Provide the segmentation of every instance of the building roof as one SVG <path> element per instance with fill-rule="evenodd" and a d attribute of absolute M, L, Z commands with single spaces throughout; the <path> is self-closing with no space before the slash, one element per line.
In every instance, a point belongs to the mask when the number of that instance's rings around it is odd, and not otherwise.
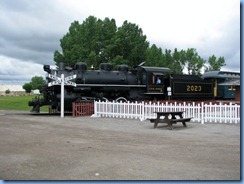
<path fill-rule="evenodd" d="M 17 91 L 25 91 L 22 87 L 22 85 L 0 85 L 0 92 L 5 92 L 6 90 L 10 90 L 10 92 Z"/>
<path fill-rule="evenodd" d="M 236 79 L 234 80 L 233 78 L 233 80 L 221 83 L 217 84 L 223 86 L 223 85 L 226 86 L 224 85 L 229 86 L 240 86 L 240 79 Z"/>
<path fill-rule="evenodd" d="M 210 72 L 205 72 L 202 77 L 205 79 L 206 78 L 240 78 L 240 73 L 236 72 L 220 71 L 208 71 Z"/>

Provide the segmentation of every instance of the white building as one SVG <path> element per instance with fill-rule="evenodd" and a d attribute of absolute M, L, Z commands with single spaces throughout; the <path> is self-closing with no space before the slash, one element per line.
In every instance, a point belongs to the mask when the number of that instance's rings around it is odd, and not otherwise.
<path fill-rule="evenodd" d="M 12 96 L 25 95 L 26 93 L 24 89 L 23 90 L 22 85 L 0 85 L 0 96 L 4 96 L 8 95 Z M 6 94 L 7 89 L 8 90 L 11 92 L 8 94 Z"/>

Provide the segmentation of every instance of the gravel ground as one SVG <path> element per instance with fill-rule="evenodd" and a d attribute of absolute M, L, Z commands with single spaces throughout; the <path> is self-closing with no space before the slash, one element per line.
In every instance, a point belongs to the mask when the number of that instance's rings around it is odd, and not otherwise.
<path fill-rule="evenodd" d="M 240 124 L 217 124 L 213 123 L 203 124 L 191 122 L 187 123 L 187 128 L 183 127 L 181 123 L 173 125 L 174 129 L 170 131 L 166 125 L 159 124 L 158 128 L 154 129 L 152 124 L 148 121 L 144 121 L 124 119 L 81 117 L 75 118 L 68 116 L 61 118 L 59 116 L 39 115 L 32 115 L 28 112 L 8 111 L 0 110 L 0 179 L 3 180 L 240 180 Z"/>

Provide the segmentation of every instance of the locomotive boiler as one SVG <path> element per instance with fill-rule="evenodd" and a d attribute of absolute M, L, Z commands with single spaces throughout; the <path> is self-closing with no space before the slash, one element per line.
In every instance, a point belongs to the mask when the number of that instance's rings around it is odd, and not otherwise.
<path fill-rule="evenodd" d="M 49 65 L 44 65 L 43 69 L 47 72 L 47 83 L 43 89 L 43 98 L 34 100 L 29 102 L 29 106 L 33 106 L 32 111 L 39 112 L 41 106 L 48 105 L 53 109 L 60 111 L 60 106 L 61 92 L 60 83 L 53 81 L 57 78 L 59 78 L 63 73 L 65 77 L 72 76 L 77 76 L 71 79 L 70 82 L 77 85 L 65 85 L 64 92 L 64 110 L 71 111 L 73 102 L 77 102 L 89 100 L 130 101 L 155 100 L 175 99 L 188 100 L 193 100 L 211 98 L 213 97 L 213 90 L 212 83 L 204 80 L 198 76 L 186 75 L 174 75 L 169 68 L 159 67 L 150 67 L 141 65 L 134 67 L 131 69 L 126 65 L 119 65 L 115 71 L 110 63 L 100 63 L 100 70 L 88 70 L 86 64 L 82 62 L 76 63 L 73 68 L 71 67 L 65 67 L 65 65 L 62 61 L 58 69 L 51 69 Z"/>
<path fill-rule="evenodd" d="M 72 102 L 77 102 L 85 100 L 109 100 L 124 101 L 131 100 L 129 101 L 144 100 L 161 99 L 165 98 L 164 83 L 166 76 L 171 70 L 167 68 L 159 67 L 155 67 L 137 66 L 130 70 L 127 65 L 120 65 L 117 70 L 113 70 L 113 66 L 108 63 L 100 63 L 100 70 L 88 70 L 86 64 L 82 62 L 76 63 L 73 68 L 69 67 L 65 67 L 64 63 L 61 62 L 58 69 L 51 69 L 49 65 L 44 65 L 44 71 L 48 72 L 47 83 L 43 90 L 43 99 L 36 99 L 30 102 L 29 101 L 29 106 L 33 106 L 32 111 L 39 112 L 42 105 L 49 105 L 53 109 L 60 110 L 60 102 L 61 94 L 60 84 L 49 86 L 55 78 L 49 76 L 55 76 L 60 77 L 61 75 L 68 76 L 76 75 L 76 78 L 70 81 L 76 83 L 76 86 L 65 86 L 64 95 L 65 110 L 70 111 L 72 108 Z M 162 82 L 160 84 L 156 84 L 156 78 L 160 78 Z"/>

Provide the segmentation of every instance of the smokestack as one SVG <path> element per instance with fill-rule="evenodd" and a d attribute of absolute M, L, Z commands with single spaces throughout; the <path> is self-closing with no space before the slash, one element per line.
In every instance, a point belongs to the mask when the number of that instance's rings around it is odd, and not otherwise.
<path fill-rule="evenodd" d="M 59 65 L 59 70 L 64 70 L 65 68 L 65 64 L 62 60 Z"/>

